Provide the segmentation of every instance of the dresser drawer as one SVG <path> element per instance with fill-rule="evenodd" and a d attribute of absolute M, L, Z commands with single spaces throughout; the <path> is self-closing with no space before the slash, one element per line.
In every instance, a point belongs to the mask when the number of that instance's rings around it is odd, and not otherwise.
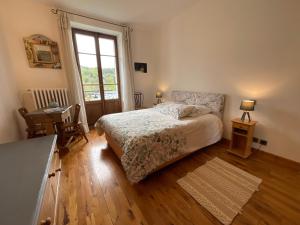
<path fill-rule="evenodd" d="M 49 173 L 57 172 L 61 170 L 61 161 L 59 157 L 59 153 L 57 149 L 56 151 L 54 151 L 52 159 L 51 164 L 49 171 Z"/>
<path fill-rule="evenodd" d="M 49 177 L 51 178 L 48 178 L 44 194 L 43 195 L 42 205 L 40 211 L 38 222 L 38 224 L 36 225 L 47 225 L 49 224 L 54 225 L 55 215 L 55 196 L 52 190 L 53 190 L 53 184 L 51 179 L 55 178 L 53 177 Z M 51 222 L 47 224 L 47 220 Z"/>
<path fill-rule="evenodd" d="M 244 130 L 248 130 L 249 128 L 249 126 L 245 124 L 237 123 L 233 122 L 235 123 L 232 124 L 233 128 L 243 129 Z"/>
<path fill-rule="evenodd" d="M 39 215 L 38 225 L 55 225 L 56 223 L 56 217 L 57 203 L 59 191 L 59 184 L 61 168 L 61 161 L 59 157 L 58 151 L 55 151 L 52 156 L 51 163 L 48 173 L 48 177 L 45 190 L 43 196 L 43 198 L 42 203 Z"/>

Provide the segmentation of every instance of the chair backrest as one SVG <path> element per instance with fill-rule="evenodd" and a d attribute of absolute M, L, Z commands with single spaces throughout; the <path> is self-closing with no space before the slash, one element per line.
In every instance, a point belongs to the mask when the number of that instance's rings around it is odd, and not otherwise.
<path fill-rule="evenodd" d="M 26 108 L 22 107 L 23 108 L 19 108 L 18 110 L 21 115 L 24 119 L 26 123 L 26 124 L 29 129 L 34 126 L 34 124 L 32 118 L 28 116 L 25 116 L 28 114 L 28 110 Z"/>
<path fill-rule="evenodd" d="M 76 104 L 75 107 L 74 115 L 73 119 L 73 123 L 78 123 L 79 119 L 79 115 L 81 106 L 78 104 Z"/>
<path fill-rule="evenodd" d="M 142 108 L 143 104 L 143 94 L 140 92 L 135 92 L 134 95 L 135 105 L 135 109 Z"/>
<path fill-rule="evenodd" d="M 23 108 L 19 108 L 18 110 L 22 117 L 26 120 L 26 118 L 25 117 L 28 112 L 28 110 L 26 108 L 22 107 Z"/>

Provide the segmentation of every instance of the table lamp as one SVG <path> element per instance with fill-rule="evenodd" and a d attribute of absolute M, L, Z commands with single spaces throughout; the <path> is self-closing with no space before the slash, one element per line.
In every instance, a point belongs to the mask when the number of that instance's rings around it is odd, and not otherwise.
<path fill-rule="evenodd" d="M 162 97 L 162 93 L 158 91 L 156 92 L 157 104 L 158 104 L 162 103 L 162 99 L 161 101 Z"/>
<path fill-rule="evenodd" d="M 243 100 L 241 101 L 240 110 L 244 111 L 242 116 L 241 119 L 243 121 L 245 120 L 246 114 L 250 123 L 251 119 L 249 111 L 254 111 L 254 107 L 256 103 L 256 101 L 254 100 Z"/>

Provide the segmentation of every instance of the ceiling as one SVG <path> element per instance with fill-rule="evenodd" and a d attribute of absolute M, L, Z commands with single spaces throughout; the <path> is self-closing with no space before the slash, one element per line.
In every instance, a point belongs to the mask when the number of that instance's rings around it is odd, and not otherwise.
<path fill-rule="evenodd" d="M 58 7 L 86 14 L 90 16 L 104 18 L 124 23 L 143 24 L 156 24 L 166 20 L 177 14 L 182 10 L 187 7 L 200 0 L 35 0 L 41 2 L 42 2 L 54 7 Z"/>

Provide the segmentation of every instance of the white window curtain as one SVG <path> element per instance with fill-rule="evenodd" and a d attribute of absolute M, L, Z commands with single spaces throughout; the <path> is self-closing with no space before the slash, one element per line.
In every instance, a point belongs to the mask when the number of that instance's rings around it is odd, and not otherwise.
<path fill-rule="evenodd" d="M 133 64 L 132 57 L 131 44 L 130 27 L 127 26 L 123 28 L 123 36 L 122 34 L 123 40 L 123 44 L 124 56 L 123 65 L 124 75 L 121 74 L 121 83 L 122 101 L 123 105 L 122 106 L 123 111 L 128 111 L 133 110 L 135 109 L 134 98 L 134 81 L 133 76 L 134 78 L 133 69 Z"/>
<path fill-rule="evenodd" d="M 61 12 L 59 15 L 59 26 L 61 33 L 62 44 L 63 44 L 64 65 L 68 82 L 70 97 L 72 104 L 80 104 L 81 108 L 79 118 L 82 123 L 84 127 L 85 132 L 89 132 L 89 129 L 86 116 L 85 105 L 83 97 L 81 80 L 76 61 L 74 49 L 72 39 L 72 35 L 70 21 L 68 17 L 67 13 Z"/>

